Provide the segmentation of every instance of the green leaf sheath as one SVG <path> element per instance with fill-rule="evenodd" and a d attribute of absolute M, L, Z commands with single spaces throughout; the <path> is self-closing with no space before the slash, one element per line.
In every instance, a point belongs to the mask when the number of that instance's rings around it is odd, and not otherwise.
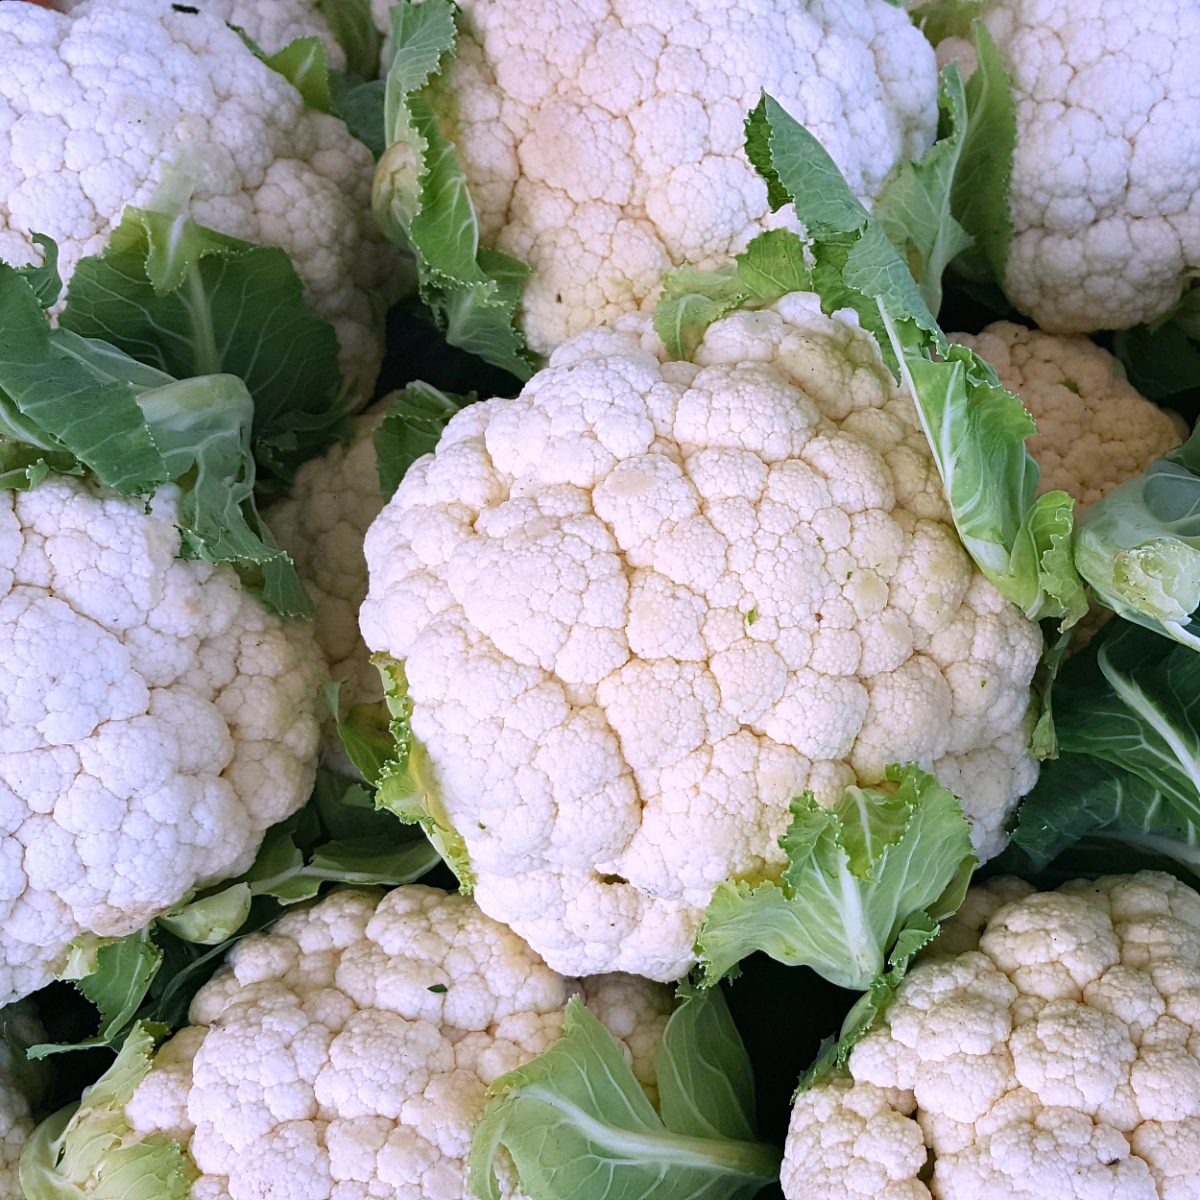
<path fill-rule="evenodd" d="M 376 459 L 381 489 L 385 497 L 390 497 L 411 465 L 420 457 L 434 450 L 447 422 L 461 409 L 476 399 L 474 394 L 463 396 L 446 393 L 431 385 L 419 381 L 410 384 L 397 395 L 374 436 Z"/>
<path fill-rule="evenodd" d="M 569 1002 L 562 1038 L 538 1058 L 498 1079 L 491 1088 L 494 1098 L 477 1128 L 469 1161 L 469 1179 L 473 1194 L 483 1200 L 495 1200 L 500 1194 L 493 1163 L 502 1146 L 516 1167 L 521 1192 L 535 1200 L 574 1200 L 593 1196 L 613 1200 L 746 1200 L 777 1178 L 780 1155 L 776 1148 L 751 1140 L 726 1137 L 718 1127 L 745 1128 L 748 1114 L 729 1109 L 741 1104 L 744 1081 L 721 1085 L 703 1102 L 707 1111 L 677 1100 L 660 1117 L 638 1084 L 617 1042 L 576 997 Z M 714 1081 L 713 1072 L 745 1056 L 727 1013 L 705 1014 L 705 1007 L 724 1002 L 692 993 L 672 1016 L 658 1062 L 669 1088 L 695 1080 Z M 701 1046 L 696 1039 L 702 1035 L 735 1039 L 737 1046 Z M 671 1125 L 667 1112 L 685 1123 L 685 1129 Z"/>
<path fill-rule="evenodd" d="M 386 234 L 415 255 L 421 297 L 441 326 L 448 341 L 525 380 L 537 365 L 515 323 L 528 268 L 516 259 L 481 245 L 478 218 L 452 136 L 447 132 L 434 99 L 439 75 L 456 50 L 455 6 L 448 0 L 403 1 L 391 8 L 392 36 L 384 99 L 384 135 L 387 146 L 376 173 L 373 203 L 377 220 Z"/>
<path fill-rule="evenodd" d="M 253 399 L 253 448 L 264 470 L 286 481 L 297 466 L 345 432 L 345 405 L 342 400 L 338 341 L 332 326 L 307 305 L 300 280 L 287 254 L 277 248 L 258 246 L 205 229 L 178 213 L 129 209 L 102 254 L 80 261 L 72 278 L 61 326 L 86 337 L 106 341 L 134 358 L 177 378 L 211 374 L 233 374 L 243 379 Z"/>
<path fill-rule="evenodd" d="M 897 943 L 921 944 L 936 931 L 936 922 L 953 913 L 965 894 L 965 880 L 975 862 L 968 825 L 958 799 L 926 773 L 912 766 L 888 771 L 894 790 L 848 788 L 836 805 L 824 809 L 808 794 L 792 801 L 792 823 L 780 843 L 789 860 L 780 879 L 756 885 L 729 881 L 716 889 L 697 939 L 697 951 L 706 981 L 712 984 L 754 951 L 762 951 L 784 964 L 808 966 L 839 986 L 863 991 L 883 972 Z"/>

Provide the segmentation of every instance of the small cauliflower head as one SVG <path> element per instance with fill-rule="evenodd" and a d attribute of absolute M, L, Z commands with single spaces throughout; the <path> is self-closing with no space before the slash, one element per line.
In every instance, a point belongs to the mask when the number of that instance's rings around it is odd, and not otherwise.
<path fill-rule="evenodd" d="M 1196 1167 L 1200 1159 L 1200 895 L 1170 875 L 1145 872 L 1070 883 L 1044 894 L 1010 880 L 976 891 L 967 903 L 971 911 L 905 980 L 884 1020 L 850 1055 L 849 1074 L 800 1094 L 793 1110 L 781 1178 L 788 1200 L 819 1194 L 830 1200 L 969 1200 L 985 1196 L 1029 1200 L 1185 1200 L 1196 1197 Z"/>
<path fill-rule="evenodd" d="M 382 310 L 396 278 L 396 257 L 386 249 L 369 213 L 373 158 L 338 119 L 306 108 L 300 95 L 284 78 L 258 61 L 224 20 L 237 5 L 181 6 L 162 0 L 81 0 L 66 14 L 21 3 L 0 4 L 0 257 L 16 265 L 36 261 L 31 232 L 47 233 L 60 244 L 59 268 L 66 283 L 80 257 L 101 252 L 127 206 L 145 206 L 153 197 L 166 169 L 179 162 L 195 180 L 190 212 L 195 221 L 241 239 L 280 247 L 291 256 L 312 305 L 338 332 L 344 373 L 365 394 L 370 392 L 382 355 Z"/>
<path fill-rule="evenodd" d="M 14 1047 L 28 1046 L 44 1040 L 45 1034 L 31 1003 L 23 1002 L 0 1009 L 0 1199 L 5 1200 L 19 1200 L 23 1193 L 18 1180 L 18 1166 L 25 1142 L 34 1127 L 29 1081 L 18 1067 Z"/>
<path fill-rule="evenodd" d="M 1011 181 L 1012 240 L 1003 284 L 1009 299 L 1044 329 L 1060 333 L 1121 329 L 1154 319 L 1170 309 L 1200 265 L 1200 75 L 1200 11 L 1191 0 L 1171 0 L 1148 7 L 1137 0 L 1090 0 L 1068 5 L 1049 0 L 992 0 L 981 13 L 1010 75 L 1017 112 L 1017 136 Z M 939 44 L 939 59 L 958 58 L 969 70 L 974 64 L 973 48 L 953 37 Z"/>
<path fill-rule="evenodd" d="M 391 403 L 390 397 L 353 420 L 350 441 L 334 446 L 322 456 L 303 464 L 297 474 L 290 494 L 267 510 L 267 522 L 280 545 L 290 554 L 316 606 L 315 633 L 332 679 L 346 682 L 341 697 L 346 704 L 368 704 L 383 699 L 381 680 L 359 631 L 358 612 L 367 591 L 367 568 L 362 545 L 366 532 L 384 505 L 375 456 L 374 435 Z M 334 762 L 348 767 L 331 716 L 325 725 L 324 751 Z"/>
<path fill-rule="evenodd" d="M 235 946 L 225 967 L 193 998 L 189 1025 L 164 1046 L 125 1110 L 136 1132 L 167 1131 L 185 1147 L 200 1174 L 191 1191 L 192 1200 L 282 1195 L 280 1180 L 296 1181 L 287 1196 L 404 1200 L 466 1197 L 466 1159 L 476 1124 L 485 1112 L 488 1084 L 547 1050 L 561 1035 L 566 1002 L 576 993 L 624 1046 L 638 1080 L 652 1090 L 654 1057 L 670 1008 L 667 990 L 628 976 L 575 981 L 556 975 L 512 932 L 492 921 L 465 897 L 414 884 L 386 893 L 343 889 Z M 501 1194 L 517 1196 L 510 1168 Z"/>
<path fill-rule="evenodd" d="M 1122 364 L 1112 355 L 1083 335 L 1056 335 L 1004 321 L 990 324 L 977 335 L 953 334 L 951 340 L 970 347 L 994 367 L 1002 383 L 1019 396 L 1039 429 L 1028 445 L 1041 470 L 1040 491 L 1064 490 L 1075 500 L 1080 513 L 1125 481 L 1141 473 L 1156 459 L 1182 442 L 1187 430 L 1181 419 L 1147 400 L 1128 381 Z"/>
<path fill-rule="evenodd" d="M 545 353 L 579 331 L 636 309 L 652 307 L 665 271 L 685 263 L 708 268 L 742 250 L 757 233 L 791 219 L 770 213 L 766 188 L 744 154 L 744 118 L 765 89 L 822 141 L 862 200 L 872 202 L 899 161 L 922 155 L 935 134 L 937 82 L 934 55 L 905 13 L 884 0 L 652 0 L 462 0 L 459 50 L 435 101 L 461 156 L 485 243 L 526 261 L 533 273 L 523 292 L 523 327 L 531 348 Z M 377 22 L 386 27 L 391 0 L 372 0 Z M 411 169 L 410 156 L 399 146 L 398 169 Z"/>
<path fill-rule="evenodd" d="M 265 830 L 303 805 L 313 784 L 318 735 L 316 704 L 321 667 L 309 627 L 276 619 L 243 589 L 233 569 L 178 559 L 177 490 L 162 488 L 147 513 L 143 502 L 111 496 L 71 477 L 54 477 L 29 491 L 0 493 L 0 927 L 0 1001 L 22 996 L 49 982 L 64 965 L 70 941 L 84 934 L 115 938 L 139 929 L 194 889 L 248 869 Z"/>
<path fill-rule="evenodd" d="M 691 362 L 669 362 L 648 318 L 637 314 L 567 342 L 515 399 L 472 404 L 449 421 L 435 454 L 416 462 L 366 536 L 370 589 L 360 615 L 367 645 L 405 662 L 414 731 L 428 758 L 437 804 L 465 841 L 480 907 L 517 930 L 555 969 L 572 975 L 623 969 L 665 981 L 685 973 L 704 908 L 722 880 L 770 877 L 781 869 L 790 798 L 806 790 L 831 803 L 851 784 L 880 784 L 889 763 L 918 762 L 964 799 L 983 856 L 1000 849 L 1004 818 L 1037 776 L 1027 749 L 1029 683 L 1042 645 L 1037 630 L 974 568 L 953 529 L 939 478 L 910 399 L 893 384 L 873 340 L 848 312 L 826 318 L 815 295 L 794 294 L 765 311 L 736 313 L 712 325 Z"/>

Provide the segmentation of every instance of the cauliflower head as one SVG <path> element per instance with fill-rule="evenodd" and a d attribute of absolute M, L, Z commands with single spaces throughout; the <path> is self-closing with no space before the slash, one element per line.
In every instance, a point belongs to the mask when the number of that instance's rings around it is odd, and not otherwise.
<path fill-rule="evenodd" d="M 186 1147 L 201 1177 L 192 1185 L 192 1200 L 279 1194 L 270 1185 L 283 1178 L 299 1179 L 292 1196 L 416 1200 L 467 1196 L 466 1157 L 492 1081 L 545 1051 L 561 1034 L 566 1003 L 576 993 L 625 1046 L 637 1078 L 652 1090 L 654 1057 L 671 1006 L 667 990 L 628 976 L 574 981 L 555 974 L 510 931 L 490 920 L 466 897 L 414 884 L 384 894 L 348 889 L 282 919 L 269 934 L 252 936 L 234 948 L 225 967 L 193 998 L 189 1025 L 165 1045 L 125 1109 L 135 1132 L 167 1131 Z M 502 1192 L 516 1195 L 511 1176 Z"/>
<path fill-rule="evenodd" d="M 1040 492 L 1064 489 L 1075 501 L 1080 513 L 1124 481 L 1141 473 L 1150 463 L 1183 441 L 1187 428 L 1181 420 L 1144 398 L 1128 381 L 1120 361 L 1083 335 L 1057 335 L 1003 321 L 989 325 L 977 335 L 953 334 L 949 338 L 971 348 L 994 367 L 1003 385 L 1017 394 L 1037 424 L 1038 434 L 1027 443 L 1041 470 Z"/>
<path fill-rule="evenodd" d="M 22 996 L 47 983 L 64 964 L 70 941 L 84 933 L 116 938 L 138 929 L 194 889 L 239 873 L 250 866 L 264 831 L 303 805 L 313 784 L 318 735 L 316 700 L 322 667 L 308 626 L 281 622 L 244 591 L 233 569 L 178 559 L 177 490 L 164 487 L 146 512 L 144 502 L 116 497 L 69 477 L 53 477 L 30 491 L 0 493 L 0 926 L 0 1001 Z"/>
<path fill-rule="evenodd" d="M 64 282 L 80 258 L 101 251 L 126 207 L 148 204 L 168 167 L 179 162 L 196 181 L 189 212 L 196 221 L 238 238 L 280 247 L 291 256 L 314 309 L 333 323 L 339 337 L 344 372 L 354 385 L 369 394 L 382 356 L 382 311 L 395 275 L 396 257 L 386 248 L 370 217 L 372 155 L 335 117 L 307 110 L 298 92 L 254 56 L 224 21 L 236 5 L 180 6 L 161 0 L 81 0 L 68 14 L 12 2 L 0 7 L 0 258 L 18 264 L 36 261 L 31 232 L 47 233 L 58 242 Z"/>
<path fill-rule="evenodd" d="M 22 1192 L 18 1179 L 18 1166 L 25 1142 L 35 1125 L 30 1099 L 28 1082 L 17 1068 L 12 1045 L 27 1046 L 44 1040 L 44 1031 L 31 1004 L 23 1002 L 0 1009 L 0 1196 L 6 1200 L 20 1200 Z"/>
<path fill-rule="evenodd" d="M 826 318 L 815 295 L 793 294 L 766 311 L 737 313 L 711 325 L 692 362 L 668 361 L 647 317 L 635 314 L 564 344 L 515 399 L 474 403 L 449 420 L 435 454 L 416 461 L 366 536 L 370 589 L 359 618 L 368 645 L 405 662 L 414 733 L 424 748 L 439 804 L 466 844 L 480 907 L 515 929 L 557 970 L 575 975 L 618 969 L 670 980 L 691 966 L 693 937 L 716 886 L 730 878 L 757 880 L 781 870 L 789 799 L 806 789 L 830 803 L 849 785 L 882 783 L 888 763 L 919 762 L 964 799 L 982 855 L 1001 848 L 1003 819 L 1037 776 L 1027 748 L 1029 684 L 1042 645 L 1038 631 L 973 567 L 951 524 L 940 481 L 910 399 L 893 384 L 873 340 L 848 312 Z"/>
<path fill-rule="evenodd" d="M 345 681 L 343 697 L 349 705 L 377 702 L 384 697 L 379 674 L 359 633 L 358 611 L 367 593 L 367 568 L 363 550 L 365 533 L 385 504 L 377 470 L 373 438 L 391 402 L 390 397 L 353 420 L 350 440 L 307 462 L 298 470 L 290 495 L 267 510 L 267 520 L 278 542 L 291 556 L 316 606 L 315 633 L 332 679 Z M 324 749 L 327 756 L 349 769 L 331 716 L 325 723 Z"/>
<path fill-rule="evenodd" d="M 1068 6 L 1051 0 L 992 0 L 981 13 L 1010 74 L 1017 111 L 1017 136 L 1011 181 L 1012 240 L 1003 284 L 1008 297 L 1044 329 L 1058 333 L 1127 328 L 1167 313 L 1200 263 L 1200 117 L 1200 11 L 1188 0 L 1174 0 L 1148 7 L 1133 0 L 1089 0 Z M 973 66 L 974 52 L 964 40 L 951 38 L 939 44 L 939 57 Z"/>
<path fill-rule="evenodd" d="M 1185 1200 L 1196 1195 L 1196 1164 L 1200 1159 L 1200 895 L 1169 875 L 1145 872 L 1068 884 L 1043 894 L 1010 880 L 973 894 L 968 914 L 906 978 L 884 1020 L 850 1055 L 849 1075 L 801 1093 L 793 1110 L 781 1178 L 789 1200 L 819 1194 L 831 1200 L 972 1200 L 984 1196 L 1037 1200 Z"/>
<path fill-rule="evenodd" d="M 935 134 L 937 82 L 934 55 L 903 11 L 882 0 L 557 0 L 531 5 L 520 0 L 462 0 L 459 49 L 435 100 L 457 148 L 476 204 L 484 243 L 528 262 L 533 273 L 523 292 L 523 328 L 532 349 L 545 353 L 579 331 L 655 302 L 663 273 L 686 262 L 705 268 L 725 260 L 758 233 L 791 219 L 769 211 L 766 188 L 743 153 L 743 120 L 765 89 L 820 138 L 860 197 L 871 202 L 899 161 L 924 153 Z M 385 28 L 391 0 L 372 0 L 378 24 Z"/>

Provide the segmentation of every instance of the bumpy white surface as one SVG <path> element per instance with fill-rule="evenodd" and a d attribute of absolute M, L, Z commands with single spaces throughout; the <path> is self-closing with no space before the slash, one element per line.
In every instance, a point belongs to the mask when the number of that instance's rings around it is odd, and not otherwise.
<path fill-rule="evenodd" d="M 35 1127 L 28 1094 L 14 1069 L 13 1052 L 6 1039 L 0 1037 L 0 1200 L 21 1200 L 23 1193 L 18 1181 L 18 1165 L 25 1141 Z M 0 1031 L 7 1027 L 17 1043 L 25 1047 L 44 1040 L 44 1031 L 31 1005 L 27 1002 L 0 1010 Z"/>
<path fill-rule="evenodd" d="M 164 1046 L 125 1110 L 135 1130 L 168 1130 L 188 1149 L 202 1176 L 193 1186 L 192 1200 L 221 1200 L 270 1194 L 355 1200 L 429 1200 L 467 1197 L 466 1156 L 492 1080 L 546 1051 L 561 1034 L 566 1001 L 579 991 L 592 1012 L 624 1043 L 637 1078 L 652 1090 L 654 1058 L 669 1008 L 669 993 L 645 981 L 621 976 L 575 981 L 554 974 L 517 936 L 486 917 L 466 897 L 412 884 L 385 894 L 344 890 L 279 922 L 269 934 L 253 936 L 234 948 L 225 967 L 194 997 L 189 1025 Z M 508 1179 L 503 1194 L 515 1195 Z"/>
<path fill-rule="evenodd" d="M 466 31 L 446 84 L 452 129 L 479 212 L 483 240 L 530 263 L 534 273 L 524 292 L 524 327 L 532 348 L 546 352 L 585 328 L 654 304 L 663 272 L 685 262 L 708 267 L 741 250 L 754 235 L 789 218 L 768 213 L 766 189 L 744 155 L 744 118 L 765 89 L 821 139 L 861 198 L 872 201 L 899 160 L 923 153 L 933 139 L 936 120 L 935 56 L 903 12 L 882 0 L 512 0 L 465 0 L 460 6 Z M 390 0 L 372 0 L 377 22 L 384 29 Z"/>
<path fill-rule="evenodd" d="M 1069 5 L 1056 0 L 996 0 L 982 14 L 1012 78 L 1018 125 L 1011 194 L 1013 239 L 1003 286 L 1012 301 L 1047 331 L 1079 332 L 1128 327 L 1164 314 L 1178 298 L 1185 281 L 1200 265 L 1200 70 L 1200 10 L 1192 0 L 1173 0 L 1148 6 L 1136 0 L 1087 0 Z M 973 50 L 955 38 L 939 45 L 939 57 L 973 63 Z"/>
<path fill-rule="evenodd" d="M 267 510 L 267 520 L 280 545 L 289 552 L 316 605 L 315 633 L 332 679 L 346 681 L 340 698 L 349 705 L 382 700 L 382 685 L 358 628 L 358 611 L 367 593 L 367 568 L 363 550 L 364 534 L 385 503 L 378 477 L 373 437 L 392 400 L 388 399 L 354 420 L 351 440 L 304 464 L 297 473 L 290 495 Z M 346 764 L 331 718 L 326 723 L 324 742 L 326 753 Z"/>
<path fill-rule="evenodd" d="M 173 159 L 199 175 L 191 210 L 194 220 L 236 237 L 281 247 L 291 256 L 314 308 L 335 325 L 341 345 L 343 371 L 368 394 L 382 357 L 382 305 L 393 285 L 396 257 L 385 247 L 370 215 L 372 156 L 336 118 L 306 110 L 300 96 L 283 78 L 258 61 L 217 15 L 175 11 L 168 0 L 82 0 L 67 15 L 20 2 L 0 5 L 0 258 L 21 264 L 36 259 L 29 232 L 47 233 L 60 243 L 60 268 L 66 281 L 80 257 L 101 251 L 126 206 L 146 205 Z"/>
<path fill-rule="evenodd" d="M 1146 872 L 1074 883 L 1044 894 L 1007 880 L 972 896 L 970 913 L 953 929 L 953 941 L 911 972 L 884 1020 L 850 1055 L 850 1078 L 819 1086 L 801 1096 L 794 1107 L 781 1177 L 788 1200 L 820 1195 L 830 1200 L 972 1200 L 984 1197 L 1044 1200 L 1191 1200 L 1197 1196 L 1196 1162 L 1200 1161 L 1200 895 L 1169 875 Z"/>
<path fill-rule="evenodd" d="M 416 735 L 427 748 L 444 806 L 469 850 L 481 908 L 518 931 L 556 969 L 572 975 L 622 969 L 665 980 L 686 972 L 700 915 L 720 881 L 778 870 L 789 799 L 807 787 L 828 803 L 848 784 L 880 782 L 887 763 L 918 761 L 964 798 L 981 853 L 998 851 L 1004 818 L 1037 776 L 1025 745 L 1029 687 L 1041 636 L 974 568 L 955 535 L 932 457 L 908 397 L 892 384 L 874 341 L 847 315 L 827 319 L 814 295 L 796 294 L 759 313 L 738 313 L 711 326 L 693 362 L 668 362 L 648 318 L 636 314 L 563 345 L 516 399 L 473 404 L 449 421 L 436 453 L 417 461 L 366 536 L 370 589 L 360 617 L 367 644 L 406 662 Z"/>
<path fill-rule="evenodd" d="M 1180 444 L 1187 432 L 1183 422 L 1143 397 L 1128 381 L 1120 361 L 1083 335 L 1054 335 L 1008 322 L 995 322 L 976 335 L 951 334 L 951 340 L 967 345 L 992 364 L 1004 385 L 1018 395 L 1037 424 L 1038 434 L 1027 443 L 1041 470 L 1040 492 L 1063 489 L 1075 499 L 1080 513 L 1124 481 L 1139 474 L 1166 451 Z"/>
<path fill-rule="evenodd" d="M 29 491 L 0 493 L 0 928 L 0 1002 L 26 994 L 50 981 L 77 934 L 120 936 L 138 929 L 194 887 L 240 873 L 250 865 L 265 829 L 301 807 L 312 786 L 318 737 L 317 690 L 322 671 L 309 627 L 279 621 L 243 590 L 233 570 L 180 559 L 175 489 L 161 489 L 148 515 L 141 502 L 102 495 L 82 482 L 58 476 Z"/>

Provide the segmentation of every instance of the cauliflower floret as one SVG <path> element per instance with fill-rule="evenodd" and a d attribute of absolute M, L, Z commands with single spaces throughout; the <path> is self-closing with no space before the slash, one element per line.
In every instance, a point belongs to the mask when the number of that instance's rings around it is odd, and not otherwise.
<path fill-rule="evenodd" d="M 6 1200 L 19 1200 L 22 1194 L 17 1175 L 20 1157 L 26 1140 L 34 1127 L 29 1084 L 16 1070 L 13 1045 L 28 1046 L 44 1040 L 44 1031 L 31 1004 L 24 1002 L 0 1009 L 0 1196 Z"/>
<path fill-rule="evenodd" d="M 367 567 L 362 547 L 366 531 L 385 504 L 375 458 L 373 437 L 392 401 L 390 397 L 354 420 L 350 441 L 333 446 L 326 454 L 303 465 L 297 473 L 290 495 L 267 510 L 267 522 L 280 545 L 290 554 L 316 605 L 315 631 L 332 679 L 346 681 L 341 697 L 347 705 L 371 703 L 383 699 L 381 680 L 358 629 L 358 611 L 367 593 Z M 350 770 L 331 716 L 325 721 L 324 753 L 344 770 Z"/>
<path fill-rule="evenodd" d="M 740 250 L 761 230 L 790 222 L 790 211 L 770 214 L 765 186 L 743 153 L 743 119 L 765 89 L 820 138 L 861 198 L 872 201 L 899 161 L 920 156 L 933 140 L 936 123 L 935 57 L 904 12 L 881 0 L 555 0 L 531 5 L 520 0 L 463 0 L 460 47 L 441 90 L 445 113 L 470 185 L 486 243 L 526 261 L 534 270 L 522 300 L 524 332 L 535 351 L 548 351 L 584 328 L 654 304 L 664 272 L 683 263 L 712 267 Z M 377 23 L 385 29 L 390 0 L 372 0 Z M 407 147 L 400 147 L 400 169 L 409 169 Z"/>
<path fill-rule="evenodd" d="M 343 369 L 356 388 L 369 395 L 382 356 L 382 313 L 396 276 L 397 257 L 385 246 L 370 217 L 371 154 L 335 117 L 307 110 L 295 88 L 256 59 L 220 17 L 230 5 L 216 4 L 212 14 L 164 0 L 81 0 L 68 15 L 17 2 L 0 5 L 0 257 L 20 265 L 37 259 L 30 232 L 47 233 L 60 244 L 59 268 L 66 282 L 80 257 L 101 252 L 126 207 L 150 202 L 166 168 L 179 160 L 196 179 L 190 214 L 197 222 L 246 240 L 282 247 L 291 257 L 315 309 L 333 323 L 340 341 Z"/>
<path fill-rule="evenodd" d="M 1187 0 L 1174 0 L 1148 7 L 1137 0 L 1089 0 L 1069 5 L 1053 0 L 993 0 L 981 13 L 1010 74 L 1017 111 L 1017 137 L 1011 183 L 1012 241 L 1003 283 L 1013 303 L 1049 332 L 1080 332 L 1126 328 L 1167 313 L 1200 263 L 1200 108 L 1200 11 Z M 974 66 L 973 48 L 953 37 L 939 44 L 938 58 Z"/>
<path fill-rule="evenodd" d="M 968 898 L 969 918 L 909 973 L 880 1026 L 853 1049 L 848 1077 L 820 1084 L 799 1098 L 793 1111 L 781 1179 L 788 1200 L 810 1196 L 809 1182 L 818 1178 L 826 1200 L 856 1200 L 867 1195 L 910 1200 L 971 1200 L 983 1196 L 1065 1200 L 1186 1200 L 1194 1195 L 1200 1132 L 1200 895 L 1170 875 L 1145 872 L 1066 884 L 1055 892 L 1037 893 L 1015 880 L 1000 880 Z"/>
<path fill-rule="evenodd" d="M 1142 472 L 1151 462 L 1181 443 L 1187 432 L 1182 421 L 1144 398 L 1128 381 L 1120 361 L 1083 335 L 1054 335 L 1008 322 L 995 322 L 976 335 L 952 334 L 950 339 L 970 347 L 994 367 L 1002 383 L 1019 396 L 1038 426 L 1038 434 L 1027 443 L 1041 470 L 1040 491 L 1064 490 L 1077 501 L 1077 512 L 1084 511 L 1118 485 Z"/>
<path fill-rule="evenodd" d="M 638 1078 L 653 1084 L 653 1060 L 670 1008 L 667 990 L 637 979 L 570 980 L 555 974 L 511 932 L 485 917 L 468 898 L 415 884 L 386 893 L 344 890 L 279 922 L 269 934 L 250 937 L 232 950 L 227 964 L 193 999 L 189 1026 L 164 1046 L 125 1110 L 132 1127 L 143 1134 L 163 1129 L 184 1144 L 201 1175 L 191 1194 L 199 1198 L 266 1195 L 264 1181 L 294 1176 L 293 1159 L 304 1158 L 304 1196 L 336 1196 L 341 1200 L 420 1200 L 467 1196 L 466 1161 L 475 1125 L 485 1109 L 489 1083 L 548 1049 L 561 1035 L 566 1001 L 577 992 L 624 1045 Z"/>
<path fill-rule="evenodd" d="M 1042 646 L 1038 631 L 975 569 L 953 531 L 941 483 L 909 397 L 893 383 L 874 342 L 848 313 L 825 317 L 815 295 L 795 294 L 766 311 L 737 313 L 711 326 L 693 362 L 668 362 L 648 317 L 636 314 L 563 345 L 516 399 L 474 403 L 448 422 L 436 452 L 413 465 L 365 539 L 371 586 L 359 617 L 368 646 L 405 661 L 415 735 L 425 748 L 442 807 L 466 843 L 482 909 L 513 927 L 557 970 L 575 975 L 620 969 L 668 980 L 686 972 L 703 910 L 722 880 L 776 874 L 784 862 L 777 841 L 789 823 L 788 800 L 807 788 L 830 803 L 850 784 L 879 784 L 889 762 L 918 762 L 964 798 L 981 854 L 999 851 L 1006 816 L 1037 776 L 1027 745 L 1030 680 Z"/>
<path fill-rule="evenodd" d="M 318 735 L 315 707 L 321 667 L 309 627 L 279 621 L 244 591 L 233 569 L 179 559 L 178 491 L 161 488 L 147 513 L 143 502 L 114 496 L 62 475 L 27 491 L 0 493 L 0 927 L 0 1001 L 22 996 L 50 981 L 78 934 L 119 937 L 140 928 L 194 888 L 240 873 L 250 865 L 265 829 L 300 808 L 313 784 Z"/>

